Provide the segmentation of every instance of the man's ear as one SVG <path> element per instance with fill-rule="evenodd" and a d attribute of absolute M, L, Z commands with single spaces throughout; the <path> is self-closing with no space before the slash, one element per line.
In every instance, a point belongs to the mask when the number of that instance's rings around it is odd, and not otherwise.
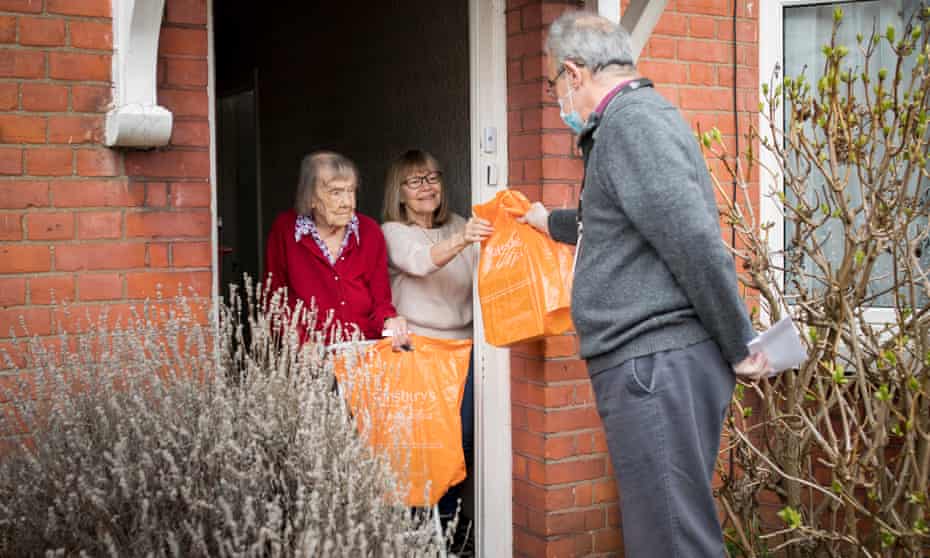
<path fill-rule="evenodd" d="M 565 68 L 565 72 L 567 75 L 567 79 L 572 87 L 572 89 L 576 89 L 582 84 L 583 76 L 584 66 L 570 60 L 565 60 L 563 64 Z"/>

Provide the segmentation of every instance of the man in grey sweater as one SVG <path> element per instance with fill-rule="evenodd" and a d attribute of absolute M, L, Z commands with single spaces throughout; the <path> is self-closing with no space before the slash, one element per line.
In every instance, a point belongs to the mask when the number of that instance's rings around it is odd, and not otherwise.
<path fill-rule="evenodd" d="M 764 354 L 750 357 L 746 344 L 755 335 L 738 290 L 733 261 L 721 238 L 715 197 L 705 161 L 693 134 L 676 109 L 635 72 L 629 36 L 620 26 L 589 12 L 567 12 L 552 24 L 546 46 L 548 90 L 559 103 L 564 122 L 576 132 L 585 159 L 585 176 L 579 209 L 548 211 L 537 202 L 524 220 L 559 241 L 577 245 L 571 312 L 592 381 L 620 491 L 626 557 L 725 557 L 711 483 L 723 424 L 737 375 L 756 380 L 770 369 Z"/>

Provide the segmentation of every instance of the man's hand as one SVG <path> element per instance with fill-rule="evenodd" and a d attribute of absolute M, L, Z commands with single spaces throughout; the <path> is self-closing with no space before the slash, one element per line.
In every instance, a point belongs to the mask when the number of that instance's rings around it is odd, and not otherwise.
<path fill-rule="evenodd" d="M 398 351 L 404 348 L 408 348 L 412 345 L 409 335 L 409 331 L 406 319 L 400 316 L 385 319 L 384 326 L 384 330 L 390 330 L 392 339 L 392 350 Z"/>
<path fill-rule="evenodd" d="M 772 369 L 767 357 L 764 353 L 758 353 L 750 356 L 733 366 L 733 371 L 739 378 L 750 381 L 757 381 L 770 372 Z"/>
<path fill-rule="evenodd" d="M 548 223 L 549 211 L 539 202 L 534 202 L 530 207 L 526 214 L 521 217 L 517 217 L 517 222 L 526 223 L 549 236 Z"/>

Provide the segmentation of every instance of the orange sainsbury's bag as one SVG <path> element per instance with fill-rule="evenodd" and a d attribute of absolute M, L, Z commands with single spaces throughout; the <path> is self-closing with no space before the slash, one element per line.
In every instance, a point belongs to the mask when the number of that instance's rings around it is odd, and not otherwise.
<path fill-rule="evenodd" d="M 491 222 L 495 232 L 482 244 L 478 274 L 478 288 L 486 339 L 491 345 L 504 346 L 545 336 L 562 334 L 572 328 L 570 305 L 572 265 L 572 247 L 553 240 L 527 224 L 517 222 L 515 217 L 524 215 L 529 209 L 530 202 L 522 193 L 512 190 L 502 190 L 490 202 L 473 207 L 475 215 Z"/>
<path fill-rule="evenodd" d="M 450 487 L 464 480 L 466 471 L 462 446 L 460 410 L 469 363 L 472 340 L 445 340 L 411 335 L 413 351 L 393 352 L 390 339 L 383 339 L 361 349 L 357 347 L 335 352 L 335 372 L 342 392 L 347 401 L 361 433 L 375 450 L 388 458 L 398 479 L 405 485 L 407 506 L 417 507 L 434 505 Z"/>

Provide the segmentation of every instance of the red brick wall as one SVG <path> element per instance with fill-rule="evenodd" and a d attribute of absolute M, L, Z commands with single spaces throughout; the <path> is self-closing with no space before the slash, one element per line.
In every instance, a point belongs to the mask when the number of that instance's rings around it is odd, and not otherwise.
<path fill-rule="evenodd" d="M 619 514 L 606 445 L 584 362 L 577 358 L 577 339 L 569 335 L 514 347 L 511 366 L 512 386 L 514 553 L 519 556 L 578 556 L 616 552 L 620 549 Z M 544 91 L 545 68 L 541 52 L 546 28 L 563 10 L 577 6 L 576 2 L 550 2 L 535 0 L 509 0 L 507 13 L 510 186 L 551 207 L 573 207 L 577 202 L 583 168 L 574 148 L 574 137 L 560 120 L 558 106 L 549 100 Z"/>
<path fill-rule="evenodd" d="M 751 3 L 736 0 L 670 0 L 639 60 L 639 70 L 657 83 L 658 90 L 680 108 L 694 129 L 705 131 L 715 127 L 721 131 L 729 154 L 736 154 L 737 122 L 739 135 L 739 150 L 745 152 L 747 145 L 745 135 L 757 121 L 759 96 L 758 45 L 758 8 Z M 736 63 L 735 80 L 737 117 L 734 117 L 734 82 L 733 15 L 734 1 L 736 5 Z M 758 211 L 757 169 L 753 169 L 753 182 L 750 193 Z M 726 177 L 719 164 L 711 161 L 711 167 L 721 179 Z M 730 243 L 732 234 L 722 222 L 724 238 Z"/>
<path fill-rule="evenodd" d="M 604 438 L 584 363 L 577 358 L 577 341 L 572 335 L 514 347 L 512 354 L 513 503 L 514 553 L 518 556 L 622 556 L 622 540 L 617 494 Z M 559 119 L 558 106 L 545 96 L 542 50 L 546 27 L 564 10 L 578 6 L 578 2 L 538 0 L 507 0 L 508 105 L 510 186 L 551 207 L 575 206 L 583 168 L 573 146 L 573 137 Z M 734 145 L 732 12 L 734 0 L 670 0 L 639 61 L 640 72 L 656 81 L 658 90 L 679 107 L 693 126 L 720 128 L 730 146 Z M 757 103 L 757 16 L 739 2 L 737 25 L 737 95 L 741 134 L 746 132 Z"/>
<path fill-rule="evenodd" d="M 23 315 L 33 334 L 50 335 L 58 316 L 52 299 L 72 301 L 80 314 L 108 305 L 119 314 L 135 302 L 154 296 L 159 283 L 167 296 L 176 293 L 178 283 L 193 286 L 199 294 L 209 295 L 211 282 L 210 215 L 207 32 L 206 0 L 168 0 L 159 45 L 158 102 L 174 113 L 174 127 L 170 145 L 159 150 L 130 152 L 110 149 L 102 145 L 104 115 L 110 107 L 112 39 L 111 0 L 0 0 L 0 345 Z"/>

